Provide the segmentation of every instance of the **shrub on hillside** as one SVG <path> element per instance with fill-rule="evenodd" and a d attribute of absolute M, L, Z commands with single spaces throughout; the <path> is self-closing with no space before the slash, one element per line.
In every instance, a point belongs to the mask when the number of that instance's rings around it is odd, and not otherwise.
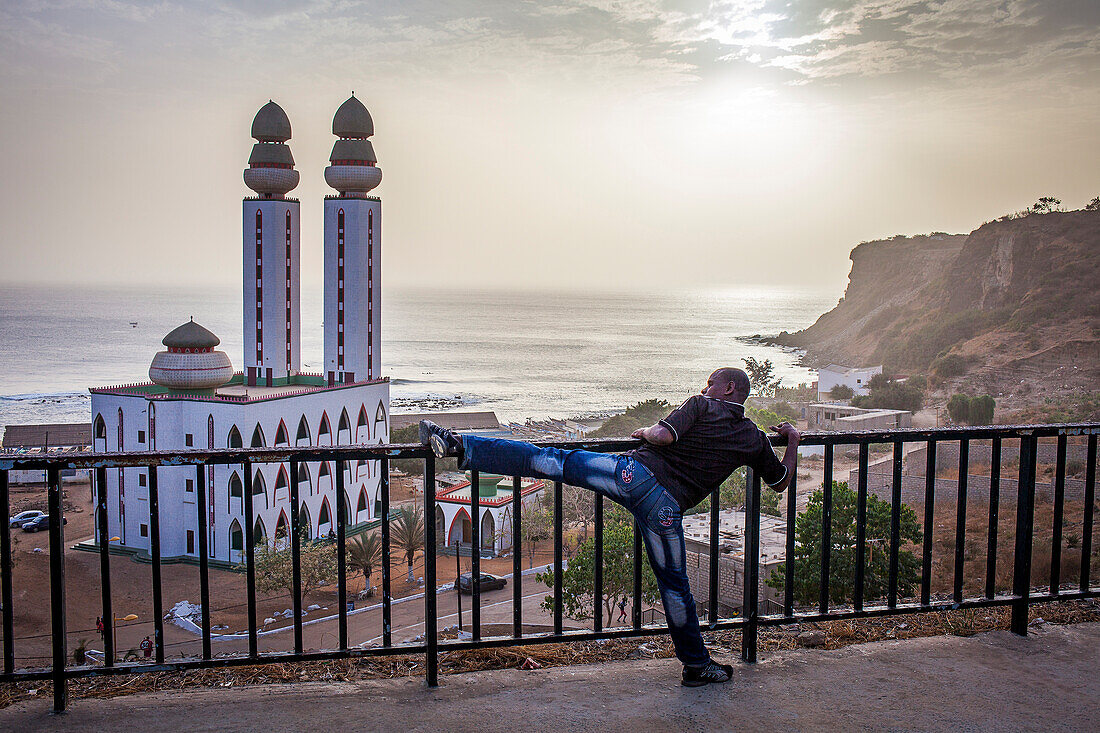
<path fill-rule="evenodd" d="M 946 354 L 936 358 L 931 367 L 932 371 L 938 376 L 946 378 L 960 376 L 966 373 L 969 365 L 967 359 L 959 354 Z"/>

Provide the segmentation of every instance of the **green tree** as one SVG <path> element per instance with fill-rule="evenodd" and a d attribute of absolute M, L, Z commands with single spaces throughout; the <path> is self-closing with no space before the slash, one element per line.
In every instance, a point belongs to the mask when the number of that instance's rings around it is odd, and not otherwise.
<path fill-rule="evenodd" d="M 968 423 L 970 418 L 970 408 L 971 400 L 966 394 L 956 393 L 951 396 L 947 403 L 946 408 L 952 421 L 957 424 Z"/>
<path fill-rule="evenodd" d="M 989 394 L 972 398 L 970 403 L 969 418 L 970 425 L 988 425 L 992 424 L 995 410 L 995 400 Z"/>
<path fill-rule="evenodd" d="M 373 595 L 373 587 L 371 581 L 373 570 L 381 563 L 381 542 L 380 535 L 376 532 L 371 532 L 354 537 L 348 544 L 346 550 L 347 563 L 353 567 L 358 569 L 363 573 L 364 577 L 367 595 Z"/>
<path fill-rule="evenodd" d="M 521 512 L 521 532 L 522 540 L 526 545 L 526 552 L 529 564 L 529 568 L 533 566 L 533 557 L 537 543 L 553 537 L 553 511 L 540 501 L 534 501 L 523 505 Z"/>
<path fill-rule="evenodd" d="M 650 399 L 636 404 L 628 408 L 622 413 L 610 417 L 597 429 L 591 433 L 591 437 L 623 437 L 628 436 L 635 430 L 649 426 L 668 415 L 673 410 L 673 405 L 662 399 Z"/>
<path fill-rule="evenodd" d="M 868 381 L 869 394 L 858 396 L 852 399 L 851 404 L 856 407 L 869 408 L 903 410 L 914 412 L 919 411 L 923 404 L 924 393 L 921 389 L 907 383 L 894 380 L 884 375 L 878 374 Z"/>
<path fill-rule="evenodd" d="M 284 537 L 276 540 L 272 546 L 263 541 L 257 544 L 254 555 L 256 586 L 262 592 L 284 590 L 288 596 L 293 596 L 292 556 L 289 539 Z M 302 598 L 306 598 L 314 591 L 335 581 L 337 577 L 337 559 L 334 545 L 330 542 L 309 540 L 308 536 L 303 536 L 300 545 L 300 578 Z"/>
<path fill-rule="evenodd" d="M 401 507 L 395 519 L 391 520 L 390 530 L 392 542 L 404 555 L 407 565 L 407 582 L 414 583 L 413 564 L 417 552 L 424 550 L 424 542 L 425 528 L 423 511 L 420 506 L 406 504 Z"/>
<path fill-rule="evenodd" d="M 773 381 L 774 373 L 774 366 L 770 359 L 758 360 L 753 357 L 743 357 L 749 379 L 752 392 L 759 396 L 773 396 L 781 383 L 781 378 Z"/>
<path fill-rule="evenodd" d="M 781 516 L 780 505 L 782 494 L 763 486 L 760 493 L 760 513 L 767 515 L 777 517 Z"/>
<path fill-rule="evenodd" d="M 829 586 L 831 603 L 839 605 L 852 602 L 855 572 L 857 492 L 849 488 L 846 482 L 833 482 L 832 499 Z M 823 492 L 817 489 L 811 497 L 806 509 L 795 521 L 795 548 L 794 597 L 798 604 L 809 604 L 816 602 L 819 596 L 822 541 Z M 881 598 L 887 593 L 891 504 L 869 494 L 867 500 L 865 583 L 864 598 Z M 903 547 L 899 551 L 898 590 L 902 597 L 912 595 L 918 581 L 920 562 L 912 551 Z M 900 510 L 900 536 L 902 543 L 921 543 L 923 536 L 914 511 L 904 504 Z M 769 586 L 781 591 L 784 584 L 784 564 L 780 564 L 765 581 Z"/>
<path fill-rule="evenodd" d="M 837 384 L 829 391 L 830 398 L 836 400 L 847 400 L 852 398 L 855 394 L 853 388 L 844 384 Z"/>
<path fill-rule="evenodd" d="M 617 520 L 609 512 L 609 523 L 605 525 L 603 537 L 603 615 L 605 623 L 611 621 L 613 610 L 621 599 L 630 598 L 633 592 L 633 530 L 629 522 Z M 563 609 L 566 616 L 578 620 L 593 618 L 595 551 L 595 538 L 583 541 L 562 576 Z M 657 584 L 647 558 L 642 561 L 642 602 L 655 603 L 660 599 Z M 553 570 L 537 574 L 536 580 L 552 587 L 554 582 Z M 541 605 L 545 610 L 553 611 L 554 596 L 547 596 Z"/>

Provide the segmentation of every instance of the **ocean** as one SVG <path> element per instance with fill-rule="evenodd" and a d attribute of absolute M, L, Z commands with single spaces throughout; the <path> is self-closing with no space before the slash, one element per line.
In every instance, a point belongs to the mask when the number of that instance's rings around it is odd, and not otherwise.
<path fill-rule="evenodd" d="M 757 344 L 749 337 L 802 329 L 835 304 L 839 293 L 778 288 L 733 287 L 708 290 L 629 294 L 475 291 L 455 287 L 426 290 L 387 290 L 382 305 L 383 373 L 391 379 L 392 411 L 495 410 L 500 420 L 521 421 L 529 417 L 594 417 L 609 414 L 651 397 L 677 402 L 702 387 L 710 370 L 719 366 L 742 366 L 741 358 L 771 359 L 786 384 L 811 381 L 813 373 L 797 364 L 798 352 Z M 237 369 L 242 361 L 242 309 L 240 287 L 199 288 L 179 286 L 114 288 L 0 285 L 0 425 L 90 421 L 88 387 L 147 381 L 148 365 L 166 333 L 191 317 L 217 334 Z M 321 372 L 323 351 L 321 292 L 302 292 L 303 370 Z"/>

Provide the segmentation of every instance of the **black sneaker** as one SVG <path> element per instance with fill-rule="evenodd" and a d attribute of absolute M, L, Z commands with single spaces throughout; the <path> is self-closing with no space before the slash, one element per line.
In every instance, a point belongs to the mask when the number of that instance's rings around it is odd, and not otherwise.
<path fill-rule="evenodd" d="M 462 449 L 460 440 L 453 432 L 427 420 L 420 420 L 419 425 L 419 440 L 422 445 L 429 445 L 436 457 L 441 459 L 450 456 L 458 456 L 461 461 Z"/>
<path fill-rule="evenodd" d="M 697 687 L 712 683 L 723 683 L 728 681 L 732 678 L 733 666 L 719 664 L 711 660 L 706 665 L 699 667 L 683 666 L 682 685 L 689 687 Z"/>

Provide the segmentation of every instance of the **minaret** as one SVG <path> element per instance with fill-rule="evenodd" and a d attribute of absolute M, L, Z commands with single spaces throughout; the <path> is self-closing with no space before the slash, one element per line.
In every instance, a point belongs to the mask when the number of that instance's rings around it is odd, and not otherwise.
<path fill-rule="evenodd" d="M 381 233 L 381 200 L 366 194 L 380 183 L 382 176 L 372 144 L 368 139 L 375 131 L 368 109 L 353 95 L 337 109 L 331 130 L 339 139 L 335 142 L 325 174 L 326 182 L 340 193 L 325 198 L 324 212 L 324 348 L 325 370 L 329 383 L 363 381 L 380 377 Z"/>
<path fill-rule="evenodd" d="M 273 386 L 275 380 L 298 373 L 300 362 L 300 205 L 297 199 L 286 198 L 285 194 L 297 187 L 299 178 L 290 149 L 285 143 L 291 138 L 291 127 L 288 117 L 278 104 L 270 101 L 257 112 L 250 133 L 256 139 L 244 177 L 245 184 L 259 195 L 243 199 L 244 368 L 246 384 Z"/>

